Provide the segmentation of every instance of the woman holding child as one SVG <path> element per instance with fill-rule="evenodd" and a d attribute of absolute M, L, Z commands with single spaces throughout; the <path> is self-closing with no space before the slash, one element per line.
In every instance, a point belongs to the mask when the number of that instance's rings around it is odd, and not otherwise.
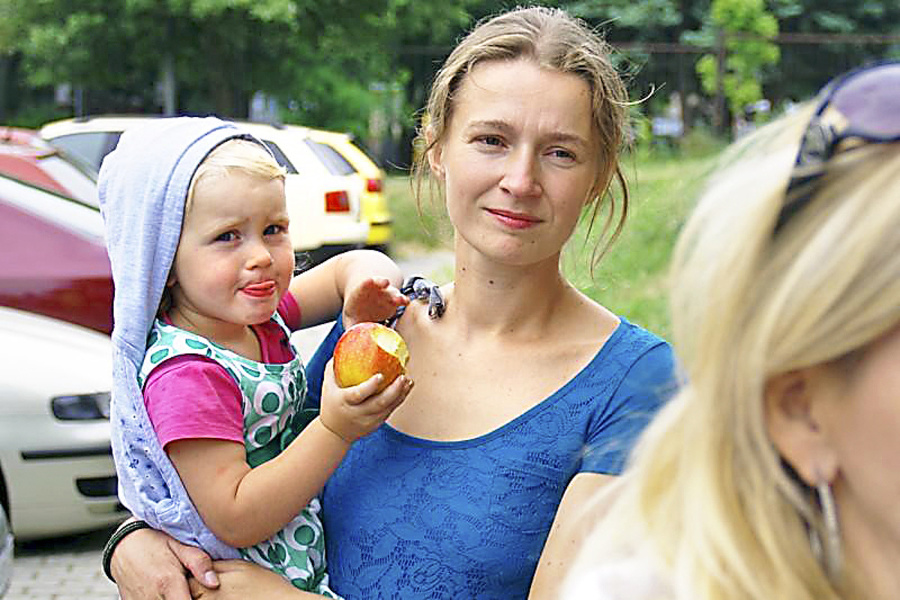
<path fill-rule="evenodd" d="M 586 26 L 557 9 L 531 8 L 508 12 L 478 26 L 452 53 L 435 80 L 427 108 L 430 120 L 421 133 L 426 146 L 419 174 L 430 174 L 442 192 L 455 233 L 455 280 L 442 289 L 447 311 L 433 320 L 423 304 L 413 301 L 395 325 L 409 346 L 408 375 L 416 384 L 382 426 L 353 443 L 323 491 L 322 510 L 330 580 L 334 592 L 348 598 L 501 598 L 552 597 L 583 535 L 584 502 L 620 472 L 633 441 L 666 398 L 673 385 L 673 359 L 668 344 L 581 294 L 560 273 L 560 255 L 583 214 L 609 212 L 613 238 L 623 224 L 628 196 L 617 158 L 624 136 L 627 95 L 609 59 L 607 46 Z M 153 531 L 142 530 L 125 537 L 113 553 L 112 571 L 126 600 L 163 597 L 179 600 L 188 597 L 179 562 L 198 578 L 190 584 L 195 596 L 205 598 L 303 598 L 278 576 L 241 562 L 218 564 L 219 589 L 199 585 L 209 574 L 209 559 Z M 335 385 L 329 364 L 322 375 L 325 393 Z M 332 350 L 338 329 L 322 344 L 325 354 Z M 623 190 L 618 200 L 610 189 L 615 181 Z"/>

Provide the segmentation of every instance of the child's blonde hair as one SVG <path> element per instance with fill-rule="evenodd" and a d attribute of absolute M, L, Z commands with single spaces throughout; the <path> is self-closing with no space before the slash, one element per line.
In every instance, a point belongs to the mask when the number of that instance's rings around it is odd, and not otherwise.
<path fill-rule="evenodd" d="M 278 179 L 285 180 L 286 169 L 277 162 L 271 152 L 260 143 L 249 139 L 234 138 L 226 141 L 217 147 L 201 162 L 192 178 L 186 200 L 186 212 L 190 210 L 197 185 L 205 179 L 226 176 L 230 174 L 237 173 L 258 177 L 265 180 Z"/>
<path fill-rule="evenodd" d="M 190 211 L 198 184 L 207 179 L 222 177 L 236 173 L 240 173 L 266 180 L 278 179 L 284 181 L 286 174 L 286 169 L 276 161 L 271 152 L 260 142 L 242 138 L 232 138 L 224 142 L 212 150 L 200 164 L 192 177 L 185 201 L 185 216 Z M 170 288 L 164 288 L 157 314 L 161 315 L 171 310 L 172 302 Z"/>
<path fill-rule="evenodd" d="M 777 233 L 773 232 L 801 135 L 812 111 L 803 110 L 766 128 L 731 152 L 742 160 L 713 180 L 681 235 L 672 261 L 674 347 L 684 369 L 684 387 L 646 430 L 607 515 L 583 551 L 577 569 L 602 563 L 633 538 L 645 535 L 666 566 L 677 590 L 674 597 L 701 600 L 831 600 L 860 597 L 849 578 L 834 582 L 819 563 L 809 540 L 810 528 L 825 536 L 821 512 L 810 489 L 786 468 L 768 436 L 764 408 L 764 386 L 775 375 L 814 365 L 837 363 L 861 351 L 900 321 L 900 144 L 872 144 L 831 158 L 817 195 Z"/>

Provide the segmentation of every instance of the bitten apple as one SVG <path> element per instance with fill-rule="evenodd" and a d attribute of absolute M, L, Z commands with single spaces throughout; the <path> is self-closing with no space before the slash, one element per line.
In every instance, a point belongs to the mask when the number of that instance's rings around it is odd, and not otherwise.
<path fill-rule="evenodd" d="M 383 390 L 400 375 L 405 373 L 409 354 L 405 341 L 396 331 L 379 323 L 363 322 L 350 327 L 339 339 L 334 350 L 334 372 L 336 381 L 341 388 L 361 384 L 377 373 L 381 373 L 385 377 L 377 391 Z"/>

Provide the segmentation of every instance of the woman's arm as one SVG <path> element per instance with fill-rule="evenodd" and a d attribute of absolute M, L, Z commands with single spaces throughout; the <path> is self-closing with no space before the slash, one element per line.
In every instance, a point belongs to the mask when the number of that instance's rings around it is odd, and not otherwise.
<path fill-rule="evenodd" d="M 594 473 L 579 473 L 571 481 L 565 491 L 543 550 L 530 589 L 529 600 L 559 599 L 560 587 L 574 561 L 583 541 L 602 515 L 604 504 L 596 501 L 597 493 L 616 478 L 612 476 Z"/>
<path fill-rule="evenodd" d="M 150 529 L 142 529 L 129 534 L 116 546 L 110 566 L 122 600 L 189 600 L 193 599 L 214 600 L 311 600 L 322 597 L 298 590 L 283 578 L 263 568 L 244 561 L 223 561 L 214 564 L 203 551 L 180 543 L 163 533 Z"/>
<path fill-rule="evenodd" d="M 336 314 L 344 308 L 345 324 L 349 326 L 361 321 L 379 321 L 392 317 L 398 306 L 408 303 L 408 299 L 398 291 L 402 283 L 402 274 L 395 262 L 383 253 L 371 250 L 353 250 L 338 255 L 294 277 L 289 290 L 300 307 L 302 326 L 306 327 L 332 320 Z"/>
<path fill-rule="evenodd" d="M 192 598 L 196 600 L 292 600 L 315 599 L 322 600 L 322 596 L 299 590 L 282 577 L 260 566 L 245 561 L 233 560 L 214 563 L 222 585 L 215 589 L 205 587 L 193 579 L 189 581 Z"/>

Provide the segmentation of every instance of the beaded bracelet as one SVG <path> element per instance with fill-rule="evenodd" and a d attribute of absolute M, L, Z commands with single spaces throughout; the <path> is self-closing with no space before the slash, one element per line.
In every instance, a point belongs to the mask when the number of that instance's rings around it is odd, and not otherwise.
<path fill-rule="evenodd" d="M 128 521 L 121 525 L 111 536 L 105 545 L 102 554 L 102 565 L 103 571 L 107 578 L 115 584 L 115 580 L 111 573 L 111 564 L 112 556 L 117 546 L 125 536 L 135 531 L 151 527 L 146 521 L 140 520 Z"/>

